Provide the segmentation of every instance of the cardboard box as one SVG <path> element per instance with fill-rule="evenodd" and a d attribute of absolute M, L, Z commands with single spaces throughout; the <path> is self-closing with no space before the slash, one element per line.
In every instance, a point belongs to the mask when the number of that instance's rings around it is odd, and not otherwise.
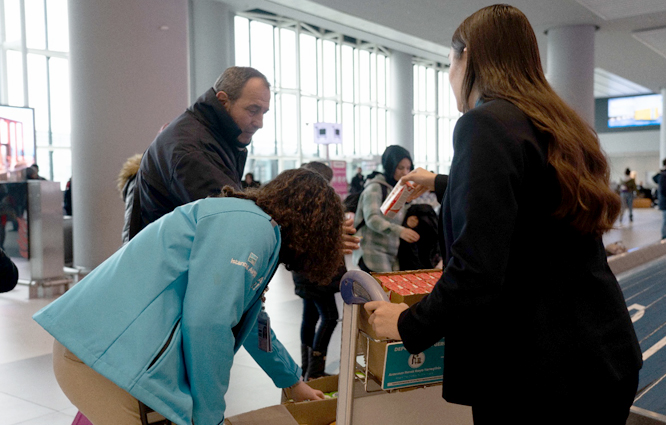
<path fill-rule="evenodd" d="M 336 400 L 331 399 L 318 402 L 288 403 L 290 404 L 272 406 L 233 416 L 225 419 L 224 425 L 328 425 L 336 420 Z M 316 404 L 322 402 L 328 402 L 323 404 Z"/>
<path fill-rule="evenodd" d="M 442 270 L 436 269 L 429 269 L 425 270 L 420 270 L 384 273 L 373 273 L 372 275 L 380 284 L 387 293 L 392 303 L 405 303 L 410 306 L 421 300 L 426 294 L 430 293 L 441 276 Z"/>
<path fill-rule="evenodd" d="M 330 375 L 307 381 L 307 384 L 314 389 L 319 390 L 325 393 L 337 392 L 338 388 L 339 375 Z M 289 388 L 285 388 L 282 392 L 281 402 L 282 404 L 289 403 L 293 403 Z M 302 403 L 307 403 L 305 402 L 299 402 Z"/>
<path fill-rule="evenodd" d="M 294 419 L 296 424 L 301 425 L 328 425 L 336 421 L 337 402 L 337 398 L 335 399 L 331 399 L 316 401 L 296 403 L 290 403 L 283 405 L 287 409 Z M 273 422 L 268 422 L 265 424 L 269 424 L 273 425 Z"/>
<path fill-rule="evenodd" d="M 288 389 L 282 391 L 282 403 L 288 410 L 298 424 L 315 425 L 328 425 L 336 420 L 337 401 L 337 397 L 323 400 L 296 402 L 291 401 L 291 395 Z M 338 388 L 338 375 L 332 375 L 311 380 L 307 382 L 308 385 L 325 393 L 337 392 Z"/>
<path fill-rule="evenodd" d="M 371 274 L 378 282 L 387 293 L 389 298 L 392 303 L 405 303 L 410 306 L 421 300 L 426 294 L 431 292 L 434 285 L 441 275 L 442 270 L 436 269 L 421 270 L 383 273 L 373 273 Z M 359 328 L 370 335 L 375 339 L 380 339 L 374 332 L 368 322 L 369 316 L 364 308 L 360 309 Z M 418 279 L 418 283 L 413 283 L 413 279 Z"/>
<path fill-rule="evenodd" d="M 367 354 L 366 359 L 368 370 L 380 383 L 382 389 L 394 389 L 425 385 L 440 382 L 443 371 L 443 340 L 419 355 L 409 355 L 401 342 L 375 342 L 380 339 L 368 323 L 369 315 L 364 309 L 361 308 L 358 327 L 372 338 L 368 340 L 360 333 L 358 345 Z M 372 274 L 387 292 L 392 303 L 405 303 L 411 306 L 417 302 L 430 292 L 441 275 L 442 271 L 437 269 Z"/>
<path fill-rule="evenodd" d="M 297 402 L 290 401 L 291 395 L 286 388 L 282 393 L 282 404 L 268 407 L 237 415 L 225 419 L 224 425 L 328 425 L 336 420 L 337 398 L 332 398 L 324 400 Z M 325 393 L 337 391 L 338 385 L 338 375 L 332 375 L 308 381 L 308 385 Z"/>
<path fill-rule="evenodd" d="M 298 425 L 298 423 L 286 407 L 282 405 L 276 405 L 233 416 L 225 419 L 224 425 L 264 425 L 268 424 L 275 425 Z"/>

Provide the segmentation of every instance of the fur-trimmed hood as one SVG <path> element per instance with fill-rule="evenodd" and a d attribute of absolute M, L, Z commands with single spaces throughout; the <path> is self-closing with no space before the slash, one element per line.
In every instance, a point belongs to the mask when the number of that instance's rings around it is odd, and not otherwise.
<path fill-rule="evenodd" d="M 140 164 L 143 154 L 136 154 L 126 160 L 121 169 L 117 179 L 117 187 L 120 193 L 121 197 L 125 197 L 124 189 L 128 181 L 135 177 L 139 169 Z"/>

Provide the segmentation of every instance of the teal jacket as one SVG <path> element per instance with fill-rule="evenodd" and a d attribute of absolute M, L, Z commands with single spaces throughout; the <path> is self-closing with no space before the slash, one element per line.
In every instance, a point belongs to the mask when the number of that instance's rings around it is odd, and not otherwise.
<path fill-rule="evenodd" d="M 184 425 L 201 425 L 220 424 L 224 421 L 225 401 L 234 354 L 242 344 L 279 387 L 288 387 L 299 381 L 301 370 L 273 334 L 273 350 L 270 354 L 259 350 L 256 323 L 262 305 L 261 296 L 277 266 L 281 241 L 279 228 L 274 221 L 251 201 L 232 198 L 207 198 L 180 207 L 151 224 L 60 298 L 35 314 L 34 319 L 60 342 L 85 363 L 173 422 Z"/>

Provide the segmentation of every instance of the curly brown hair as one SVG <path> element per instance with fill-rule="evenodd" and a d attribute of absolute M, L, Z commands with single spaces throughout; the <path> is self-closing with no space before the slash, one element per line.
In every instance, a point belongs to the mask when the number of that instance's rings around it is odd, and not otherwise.
<path fill-rule="evenodd" d="M 228 185 L 223 188 L 222 196 L 252 200 L 279 224 L 282 241 L 279 257 L 287 269 L 301 273 L 309 280 L 315 282 L 325 282 L 335 274 L 340 264 L 343 246 L 342 237 L 342 226 L 344 219 L 343 207 L 339 197 L 325 179 L 315 172 L 301 168 L 285 171 L 260 188 L 248 189 L 244 192 L 238 192 Z"/>

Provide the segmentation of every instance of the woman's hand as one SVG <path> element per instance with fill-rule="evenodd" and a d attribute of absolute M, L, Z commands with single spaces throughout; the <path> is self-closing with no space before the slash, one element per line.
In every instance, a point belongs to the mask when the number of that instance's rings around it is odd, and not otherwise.
<path fill-rule="evenodd" d="M 397 340 L 401 339 L 398 329 L 398 320 L 400 315 L 404 310 L 408 309 L 408 305 L 404 303 L 396 304 L 383 301 L 372 301 L 364 304 L 364 307 L 367 312 L 371 314 L 368 322 L 379 337 L 384 337 Z"/>
<path fill-rule="evenodd" d="M 435 188 L 435 180 L 436 174 L 419 167 L 400 179 L 401 183 L 412 182 L 415 189 L 414 193 L 408 198 L 407 202 L 410 202 L 428 191 L 433 191 Z"/>
<path fill-rule="evenodd" d="M 325 398 L 323 392 L 312 388 L 303 381 L 299 381 L 295 386 L 291 387 L 291 391 L 292 397 L 295 402 L 315 400 L 322 400 Z"/>
<path fill-rule="evenodd" d="M 409 243 L 412 243 L 417 241 L 420 239 L 420 235 L 415 231 L 411 229 L 407 228 L 404 228 L 400 233 L 399 237 Z"/>
<path fill-rule="evenodd" d="M 353 250 L 359 249 L 360 238 L 352 235 L 356 234 L 356 230 L 353 225 L 354 223 L 354 216 L 352 215 L 343 222 L 343 254 L 351 254 Z"/>

